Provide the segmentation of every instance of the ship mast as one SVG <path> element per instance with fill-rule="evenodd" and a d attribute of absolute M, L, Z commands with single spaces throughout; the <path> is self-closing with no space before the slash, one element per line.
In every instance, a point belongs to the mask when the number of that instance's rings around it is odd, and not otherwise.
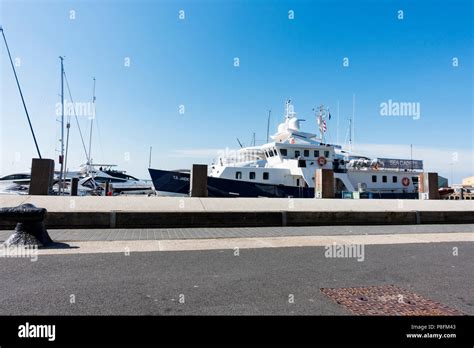
<path fill-rule="evenodd" d="M 266 143 L 270 142 L 269 141 L 269 133 L 270 123 L 271 111 L 270 109 L 268 113 L 267 126 L 267 132 Z"/>
<path fill-rule="evenodd" d="M 352 118 L 350 118 L 349 121 L 349 148 L 351 152 L 352 150 Z"/>
<path fill-rule="evenodd" d="M 324 106 L 322 103 L 319 108 L 319 112 L 316 116 L 319 129 L 320 133 L 320 138 L 322 143 L 323 142 L 324 144 L 325 138 L 324 140 L 325 127 L 327 127 L 325 119 L 325 115 L 323 115 Z"/>

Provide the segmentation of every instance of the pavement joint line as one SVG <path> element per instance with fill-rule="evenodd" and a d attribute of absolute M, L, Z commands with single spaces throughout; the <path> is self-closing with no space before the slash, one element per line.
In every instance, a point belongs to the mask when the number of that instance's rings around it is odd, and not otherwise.
<path fill-rule="evenodd" d="M 116 226 L 116 211 L 112 210 L 110 213 L 110 226 L 111 228 L 115 228 Z"/>
<path fill-rule="evenodd" d="M 283 227 L 287 226 L 287 211 L 281 211 L 281 216 L 282 220 L 281 222 L 282 226 L 285 226 Z"/>
<path fill-rule="evenodd" d="M 421 224 L 420 212 L 417 210 L 413 211 L 415 212 L 416 220 L 416 224 Z"/>
<path fill-rule="evenodd" d="M 222 250 L 238 248 L 243 249 L 274 248 L 299 247 L 320 247 L 334 244 L 349 245 L 355 244 L 370 245 L 413 244 L 422 244 L 452 242 L 474 242 L 474 233 L 433 233 L 431 234 L 415 234 L 393 235 L 359 235 L 313 236 L 270 237 L 244 238 L 198 239 L 150 240 L 102 241 L 70 242 L 71 249 L 66 248 L 50 249 L 39 249 L 38 255 L 48 255 L 123 252 L 125 246 L 132 252 L 177 251 Z"/>

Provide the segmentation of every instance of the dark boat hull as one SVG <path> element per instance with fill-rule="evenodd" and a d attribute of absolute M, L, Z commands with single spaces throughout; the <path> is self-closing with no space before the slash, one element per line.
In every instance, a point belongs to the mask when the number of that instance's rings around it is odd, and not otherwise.
<path fill-rule="evenodd" d="M 314 198 L 314 188 L 306 188 L 292 187 L 281 185 L 264 184 L 242 181 L 225 179 L 212 177 L 208 177 L 208 197 L 267 197 L 286 198 L 290 197 L 301 198 Z M 181 172 L 148 169 L 156 191 L 167 193 L 188 195 L 190 187 L 190 174 Z"/>
<path fill-rule="evenodd" d="M 212 177 L 208 177 L 208 197 L 262 197 L 285 198 L 314 198 L 314 188 L 294 187 L 279 185 L 263 184 L 237 180 L 232 180 Z M 189 195 L 190 185 L 190 174 L 183 172 L 148 169 L 156 191 L 177 195 Z M 361 192 L 359 198 L 364 199 L 372 198 L 377 199 L 418 199 L 418 193 L 377 192 Z M 342 193 L 336 193 L 334 198 L 342 198 Z"/>

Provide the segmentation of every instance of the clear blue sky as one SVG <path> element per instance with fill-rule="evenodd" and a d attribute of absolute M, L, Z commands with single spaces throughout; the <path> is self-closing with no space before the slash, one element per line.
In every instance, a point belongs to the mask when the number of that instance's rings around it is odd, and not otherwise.
<path fill-rule="evenodd" d="M 172 169 L 210 161 L 207 154 L 214 149 L 236 148 L 236 137 L 248 145 L 254 131 L 259 142 L 265 140 L 267 111 L 272 110 L 272 133 L 282 116 L 285 99 L 292 98 L 298 116 L 306 120 L 303 130 L 316 132 L 316 124 L 311 109 L 322 103 L 330 107 L 334 116 L 340 102 L 340 142 L 344 141 L 352 106 L 352 94 L 356 94 L 356 115 L 355 148 L 366 149 L 366 144 L 391 145 L 394 151 L 374 155 L 409 157 L 409 143 L 414 145 L 414 157 L 424 159 L 428 168 L 450 178 L 451 153 L 458 152 L 458 159 L 453 166 L 455 181 L 473 174 L 473 8 L 470 0 L 438 1 L 272 1 L 268 0 L 244 1 L 21 1 L 1 0 L 1 20 L 13 57 L 22 59 L 17 70 L 43 155 L 57 160 L 59 131 L 54 110 L 59 99 L 60 74 L 59 55 L 65 56 L 65 67 L 75 102 L 89 102 L 92 94 L 92 76 L 97 78 L 97 116 L 100 134 L 94 129 L 93 160 L 116 163 L 133 174 L 147 179 L 148 149 L 153 146 L 153 167 Z M 1 67 L 1 175 L 28 168 L 35 152 L 5 48 L 1 41 L 0 55 Z M 380 103 L 390 100 L 405 102 L 420 102 L 421 117 L 418 121 L 408 117 L 384 117 L 380 115 Z M 85 161 L 74 122 L 71 131 L 70 165 L 75 166 Z M 329 125 L 331 140 L 336 141 L 336 121 L 334 117 Z M 88 120 L 83 116 L 80 120 L 85 134 Z M 177 18 L 180 9 L 185 10 L 185 20 Z M 404 20 L 396 18 L 399 9 L 404 10 Z M 459 67 L 452 67 L 453 56 L 459 59 Z M 295 19 L 288 20 L 288 10 L 294 10 Z M 343 57 L 349 57 L 349 67 L 343 67 Z M 123 66 L 125 57 L 130 57 L 130 67 Z M 234 57 L 240 58 L 240 67 L 234 67 Z M 185 114 L 178 113 L 180 104 L 185 105 Z M 70 19 L 70 10 L 75 11 L 75 20 Z"/>

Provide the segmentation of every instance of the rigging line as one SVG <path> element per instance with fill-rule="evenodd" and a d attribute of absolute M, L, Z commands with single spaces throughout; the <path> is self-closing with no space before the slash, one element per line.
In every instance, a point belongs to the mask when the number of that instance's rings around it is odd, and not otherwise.
<path fill-rule="evenodd" d="M 103 148 L 101 138 L 102 140 L 102 138 L 99 125 L 99 120 L 96 114 L 95 109 L 95 104 L 94 106 L 94 118 L 96 126 L 98 136 L 98 140 L 100 151 L 101 158 L 103 161 L 104 155 Z"/>
<path fill-rule="evenodd" d="M 67 77 L 65 72 L 64 71 L 64 75 L 69 96 L 73 105 L 74 114 L 76 122 L 79 132 L 85 155 L 88 162 L 90 162 L 82 133 L 79 123 L 78 118 L 76 113 L 76 109 L 74 105 L 74 103 L 70 89 Z"/>
<path fill-rule="evenodd" d="M 64 76 L 66 83 L 66 84 L 68 91 L 69 96 L 73 105 L 74 114 L 76 122 L 80 135 L 81 140 L 88 164 L 89 164 L 88 171 L 91 177 L 92 182 L 95 186 L 97 185 L 94 176 L 94 174 L 90 167 L 91 163 L 90 164 L 90 159 L 87 152 L 84 140 L 78 119 L 75 106 L 70 89 L 67 77 L 65 72 L 64 71 Z"/>
<path fill-rule="evenodd" d="M 66 179 L 66 175 L 68 171 L 67 167 L 68 153 L 69 140 L 70 130 L 70 120 L 71 118 L 69 114 L 66 126 L 67 130 L 66 139 L 66 146 L 64 162 L 64 180 Z"/>
<path fill-rule="evenodd" d="M 4 32 L 3 28 L 0 25 L 0 31 L 1 31 L 9 57 L 10 61 L 14 74 L 19 91 L 22 101 L 27 118 L 29 125 L 33 138 L 39 158 L 42 159 L 42 157 L 40 151 L 34 131 L 32 125 L 26 105 L 22 92 L 17 75 L 13 62 L 9 48 L 7 42 Z"/>

